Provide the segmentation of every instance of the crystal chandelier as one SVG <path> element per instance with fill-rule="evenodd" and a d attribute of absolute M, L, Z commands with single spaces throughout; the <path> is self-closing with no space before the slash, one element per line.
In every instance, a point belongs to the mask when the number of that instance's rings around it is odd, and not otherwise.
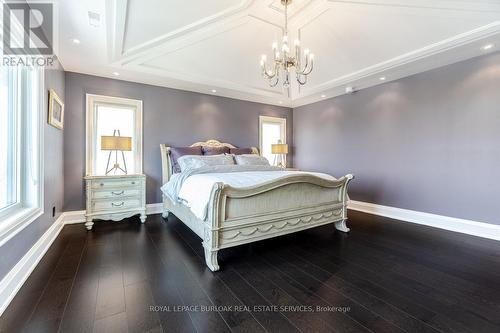
<path fill-rule="evenodd" d="M 273 62 L 270 69 L 267 68 L 267 56 L 263 54 L 260 62 L 262 74 L 268 80 L 271 87 L 275 87 L 281 79 L 283 82 L 283 87 L 288 90 L 290 86 L 290 77 L 292 68 L 295 68 L 296 81 L 301 85 L 307 84 L 307 77 L 313 70 L 314 55 L 307 49 L 305 49 L 302 55 L 299 39 L 295 40 L 294 45 L 295 50 L 294 54 L 290 52 L 288 33 L 288 5 L 291 4 L 292 0 L 281 0 L 281 2 L 285 8 L 285 22 L 284 33 L 281 46 L 281 53 L 278 47 L 277 41 L 272 44 Z M 304 65 L 302 62 L 304 59 Z"/>

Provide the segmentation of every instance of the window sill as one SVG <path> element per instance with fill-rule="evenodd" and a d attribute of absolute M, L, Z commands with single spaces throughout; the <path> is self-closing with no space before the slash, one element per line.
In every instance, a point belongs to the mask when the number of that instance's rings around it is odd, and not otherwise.
<path fill-rule="evenodd" d="M 43 210 L 40 208 L 21 208 L 10 216 L 0 221 L 0 247 L 3 245 L 30 224 L 43 214 Z"/>

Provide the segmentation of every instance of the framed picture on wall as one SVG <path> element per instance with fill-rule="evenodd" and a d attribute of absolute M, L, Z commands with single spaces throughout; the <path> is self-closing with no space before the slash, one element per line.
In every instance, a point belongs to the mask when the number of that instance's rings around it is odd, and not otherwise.
<path fill-rule="evenodd" d="M 49 124 L 59 129 L 63 130 L 64 116 L 64 103 L 54 90 L 50 88 L 49 95 L 49 101 L 48 122 Z"/>

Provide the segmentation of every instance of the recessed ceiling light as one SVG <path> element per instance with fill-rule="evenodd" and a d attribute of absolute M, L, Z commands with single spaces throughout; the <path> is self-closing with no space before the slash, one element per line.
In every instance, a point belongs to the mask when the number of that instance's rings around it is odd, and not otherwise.
<path fill-rule="evenodd" d="M 379 80 L 384 81 L 387 79 L 385 78 L 387 77 L 383 76 L 379 78 Z"/>
<path fill-rule="evenodd" d="M 120 73 L 118 72 L 113 72 L 112 74 L 116 76 L 120 76 Z"/>
<path fill-rule="evenodd" d="M 216 93 L 218 91 L 216 89 L 212 89 L 211 91 L 212 93 Z"/>
<path fill-rule="evenodd" d="M 322 93 L 321 98 L 325 98 L 327 96 L 323 94 Z"/>
<path fill-rule="evenodd" d="M 354 93 L 355 89 L 356 88 L 352 86 L 348 86 L 345 88 L 345 92 L 348 94 L 350 94 Z"/>
<path fill-rule="evenodd" d="M 74 44 L 80 44 L 81 42 L 79 39 L 73 38 L 72 41 Z"/>
<path fill-rule="evenodd" d="M 486 51 L 492 49 L 494 46 L 494 44 L 489 43 L 491 44 L 487 44 L 482 47 L 482 50 Z"/>

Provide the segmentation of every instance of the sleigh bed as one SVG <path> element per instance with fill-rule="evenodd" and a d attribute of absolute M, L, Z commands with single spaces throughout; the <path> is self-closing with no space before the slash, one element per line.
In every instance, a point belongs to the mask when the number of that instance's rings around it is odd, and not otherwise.
<path fill-rule="evenodd" d="M 213 183 L 206 208 L 206 217 L 203 219 L 193 213 L 191 208 L 180 202 L 175 202 L 167 195 L 163 194 L 163 217 L 167 218 L 171 212 L 202 239 L 207 266 L 213 271 L 219 270 L 217 256 L 218 250 L 299 231 L 327 224 L 333 223 L 336 229 L 343 232 L 349 231 L 346 225 L 347 213 L 347 187 L 353 176 L 349 174 L 337 180 L 330 176 L 303 172 L 277 171 L 279 178 L 243 187 L 230 186 L 221 181 Z M 168 183 L 174 173 L 169 146 L 161 144 L 163 184 Z M 236 148 L 232 145 L 214 140 L 196 143 L 190 146 L 219 147 Z M 258 153 L 257 148 L 252 148 L 253 153 Z"/>

